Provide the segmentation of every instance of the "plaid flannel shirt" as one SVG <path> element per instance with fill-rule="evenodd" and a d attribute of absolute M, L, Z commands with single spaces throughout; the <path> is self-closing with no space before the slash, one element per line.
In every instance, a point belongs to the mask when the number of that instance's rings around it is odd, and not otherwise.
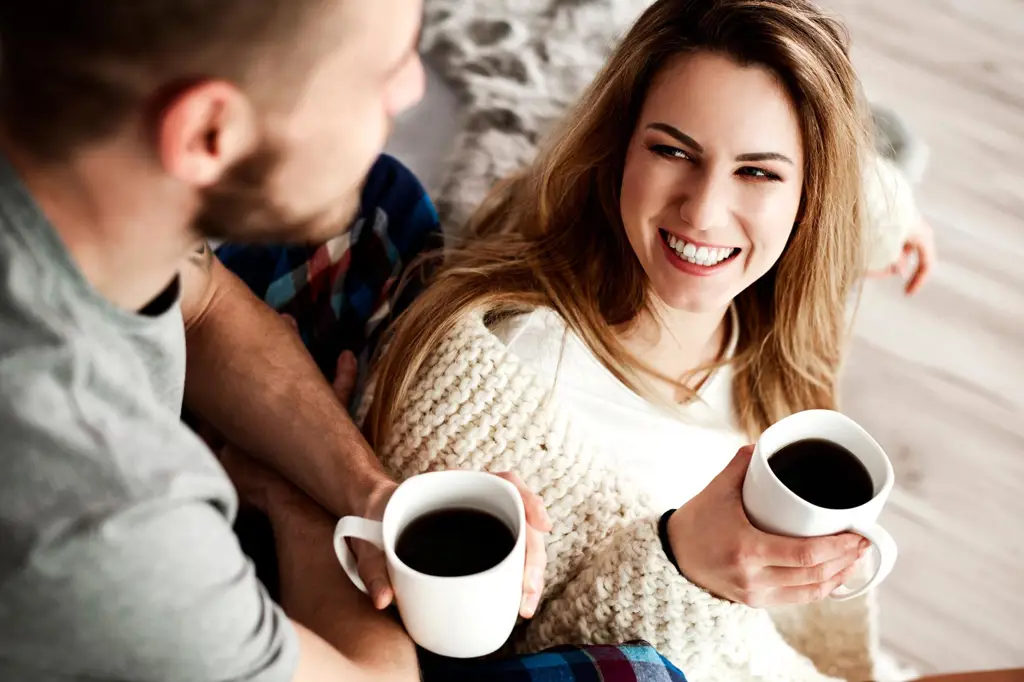
<path fill-rule="evenodd" d="M 685 675 L 645 642 L 634 642 L 615 646 L 562 647 L 535 654 L 499 660 L 473 661 L 456 661 L 421 654 L 424 682 L 686 682 Z"/>

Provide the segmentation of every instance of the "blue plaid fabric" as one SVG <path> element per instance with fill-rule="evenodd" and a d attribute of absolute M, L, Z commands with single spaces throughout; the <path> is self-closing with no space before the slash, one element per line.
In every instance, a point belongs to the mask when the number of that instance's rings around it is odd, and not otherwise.
<path fill-rule="evenodd" d="M 393 157 L 382 155 L 373 167 L 363 187 L 360 210 L 350 229 L 318 246 L 224 244 L 216 250 L 217 257 L 271 307 L 294 318 L 306 346 L 327 378 L 333 380 L 338 356 L 345 350 L 353 351 L 365 370 L 387 321 L 402 311 L 421 289 L 415 277 L 396 295 L 397 287 L 411 262 L 420 254 L 443 246 L 438 216 L 427 193 L 413 173 Z"/>
<path fill-rule="evenodd" d="M 645 642 L 635 642 L 615 646 L 561 647 L 536 654 L 499 660 L 458 661 L 420 654 L 424 682 L 468 682 L 472 681 L 515 682 L 686 682 L 685 675 Z"/>
<path fill-rule="evenodd" d="M 223 245 L 216 250 L 219 259 L 275 310 L 293 316 L 305 344 L 328 379 L 333 379 L 338 356 L 346 349 L 355 352 L 364 370 L 374 351 L 387 321 L 404 309 L 419 291 L 421 282 L 414 279 L 396 296 L 396 287 L 411 262 L 424 251 L 442 245 L 437 214 L 424 188 L 410 171 L 393 157 L 381 156 L 369 175 L 362 194 L 362 207 L 351 229 L 319 246 Z M 560 648 L 533 655 L 495 660 L 458 661 L 420 652 L 424 682 L 490 681 L 497 682 L 686 682 L 684 675 L 644 641 L 616 646 Z M 253 554 L 260 577 L 276 593 L 276 566 L 259 565 L 273 562 L 273 540 L 267 529 L 247 544 L 263 546 L 266 551 Z"/>

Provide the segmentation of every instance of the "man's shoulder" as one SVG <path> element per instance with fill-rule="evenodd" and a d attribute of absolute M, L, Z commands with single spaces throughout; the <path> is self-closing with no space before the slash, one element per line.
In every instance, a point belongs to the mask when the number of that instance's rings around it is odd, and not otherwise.
<path fill-rule="evenodd" d="M 77 348 L 73 341 L 36 349 L 18 349 L 0 356 L 0 452 L 0 490 L 42 483 L 37 476 L 44 473 L 52 483 L 65 476 L 75 482 L 75 488 L 104 487 L 103 494 L 138 494 L 137 489 L 153 490 L 147 479 L 168 477 L 178 470 L 223 476 L 223 472 L 204 443 L 150 392 L 128 384 L 131 375 L 110 377 L 106 362 L 97 362 L 87 349 Z"/>
<path fill-rule="evenodd" d="M 5 546 L 0 552 L 0 574 L 12 568 L 43 539 L 65 532 L 67 528 L 104 518 L 113 518 L 124 511 L 157 500 L 192 496 L 215 503 L 229 513 L 235 504 L 231 487 L 216 461 L 198 438 L 174 416 L 143 395 L 94 390 L 97 369 L 88 352 L 72 341 L 53 342 L 35 349 L 8 347 L 0 359 L 0 500 L 0 534 L 5 537 Z"/>

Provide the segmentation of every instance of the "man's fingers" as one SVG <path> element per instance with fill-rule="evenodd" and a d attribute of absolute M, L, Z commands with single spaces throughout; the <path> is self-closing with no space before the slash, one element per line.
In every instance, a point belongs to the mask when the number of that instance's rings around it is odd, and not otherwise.
<path fill-rule="evenodd" d="M 357 539 L 350 539 L 352 551 L 356 554 L 359 574 L 367 588 L 372 602 L 378 610 L 386 608 L 393 601 L 393 591 L 388 576 L 385 556 L 378 548 L 371 544 Z"/>
<path fill-rule="evenodd" d="M 850 555 L 855 554 L 869 545 L 868 541 L 858 535 L 851 533 L 845 533 L 840 535 L 809 538 L 792 538 L 763 534 L 763 541 L 758 551 L 759 556 L 767 566 L 810 568 Z"/>
<path fill-rule="evenodd" d="M 551 531 L 552 525 L 542 498 L 531 490 L 521 481 L 517 475 L 511 472 L 504 472 L 497 475 L 513 484 L 521 495 L 524 505 L 527 524 L 544 533 Z"/>
<path fill-rule="evenodd" d="M 358 363 L 354 354 L 350 351 L 346 350 L 340 355 L 336 364 L 336 369 L 335 378 L 332 384 L 335 393 L 339 400 L 343 405 L 348 406 L 351 400 L 353 391 L 356 385 L 358 370 Z"/>
<path fill-rule="evenodd" d="M 526 533 L 526 559 L 524 575 L 523 596 L 519 614 L 525 618 L 531 618 L 535 613 L 543 591 L 545 569 L 547 562 L 546 549 L 543 534 L 532 527 L 528 527 Z"/>
<path fill-rule="evenodd" d="M 280 316 L 294 331 L 298 332 L 298 324 L 294 317 L 285 313 Z"/>

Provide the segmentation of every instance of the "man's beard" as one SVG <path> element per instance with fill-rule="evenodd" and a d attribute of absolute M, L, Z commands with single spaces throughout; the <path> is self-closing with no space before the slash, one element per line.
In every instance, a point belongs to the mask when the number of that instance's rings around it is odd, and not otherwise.
<path fill-rule="evenodd" d="M 203 191 L 201 206 L 191 226 L 197 235 L 206 239 L 242 243 L 320 243 L 348 229 L 359 208 L 359 188 L 347 191 L 351 195 L 346 199 L 339 194 L 339 201 L 323 211 L 299 219 L 289 218 L 271 196 L 269 181 L 280 160 L 280 154 L 269 146 L 264 146 L 234 165 L 219 182 Z"/>

